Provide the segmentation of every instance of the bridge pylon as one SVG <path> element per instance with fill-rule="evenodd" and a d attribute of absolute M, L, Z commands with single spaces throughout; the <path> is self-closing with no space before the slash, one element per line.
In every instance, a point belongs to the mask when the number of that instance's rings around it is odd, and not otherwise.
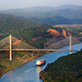
<path fill-rule="evenodd" d="M 9 40 L 10 48 L 9 52 L 10 50 L 10 61 L 12 61 L 12 37 L 13 36 L 9 35 Z"/>
<path fill-rule="evenodd" d="M 69 54 L 71 54 L 71 43 L 72 45 L 71 34 L 69 37 L 69 42 L 70 50 Z"/>

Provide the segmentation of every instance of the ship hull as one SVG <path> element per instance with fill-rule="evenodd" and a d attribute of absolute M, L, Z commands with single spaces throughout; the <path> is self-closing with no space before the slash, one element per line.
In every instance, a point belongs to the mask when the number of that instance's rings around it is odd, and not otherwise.
<path fill-rule="evenodd" d="M 46 64 L 46 62 L 45 62 L 41 64 L 36 64 L 36 66 L 41 66 Z"/>

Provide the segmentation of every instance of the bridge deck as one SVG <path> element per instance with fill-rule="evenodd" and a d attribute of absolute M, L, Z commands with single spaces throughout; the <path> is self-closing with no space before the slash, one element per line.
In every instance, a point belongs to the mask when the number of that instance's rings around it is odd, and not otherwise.
<path fill-rule="evenodd" d="M 11 51 L 9 50 L 16 51 L 62 51 L 73 52 L 77 52 L 79 50 L 67 50 L 55 49 L 0 49 L 0 51 Z"/>

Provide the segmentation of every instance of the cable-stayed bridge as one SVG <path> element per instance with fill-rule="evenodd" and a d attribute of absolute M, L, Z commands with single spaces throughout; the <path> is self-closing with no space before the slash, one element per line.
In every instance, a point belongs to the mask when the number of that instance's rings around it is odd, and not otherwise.
<path fill-rule="evenodd" d="M 50 46 L 46 47 L 43 49 L 37 49 L 36 47 L 29 45 L 29 44 L 22 41 L 10 35 L 9 36 L 5 38 L 0 41 L 0 51 L 9 51 L 10 53 L 10 62 L 12 59 L 12 51 L 37 51 L 35 52 L 40 51 L 66 51 L 70 52 L 71 55 L 71 52 L 75 52 L 79 50 L 72 50 L 71 47 L 71 45 L 81 43 L 81 41 L 79 41 L 76 39 L 72 37 L 71 36 L 67 38 L 52 44 Z M 64 50 L 58 49 L 61 47 L 68 46 L 69 44 L 69 47 L 70 45 L 69 50 Z M 62 43 L 63 45 L 64 46 L 61 45 Z"/>

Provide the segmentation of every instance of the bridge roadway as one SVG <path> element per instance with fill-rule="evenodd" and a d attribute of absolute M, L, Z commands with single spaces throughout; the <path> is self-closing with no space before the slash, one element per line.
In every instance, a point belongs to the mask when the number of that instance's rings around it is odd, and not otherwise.
<path fill-rule="evenodd" d="M 60 51 L 73 52 L 77 52 L 79 50 L 67 50 L 55 49 L 0 49 L 0 51 L 11 51 L 9 50 L 14 51 Z"/>

